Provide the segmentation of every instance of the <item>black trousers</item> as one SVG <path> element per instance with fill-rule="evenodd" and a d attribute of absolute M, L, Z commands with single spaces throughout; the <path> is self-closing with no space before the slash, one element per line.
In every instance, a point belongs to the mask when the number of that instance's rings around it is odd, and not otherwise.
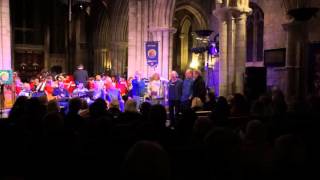
<path fill-rule="evenodd" d="M 180 100 L 169 100 L 169 113 L 171 124 L 171 126 L 175 126 L 175 120 L 176 116 L 180 111 L 181 103 L 180 105 Z"/>

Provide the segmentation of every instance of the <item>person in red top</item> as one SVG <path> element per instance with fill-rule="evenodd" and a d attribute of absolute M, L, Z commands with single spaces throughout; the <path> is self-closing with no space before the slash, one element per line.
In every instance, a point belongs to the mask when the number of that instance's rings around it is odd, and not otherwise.
<path fill-rule="evenodd" d="M 22 90 L 23 83 L 22 83 L 20 78 L 19 77 L 15 77 L 15 85 L 14 83 L 16 95 L 18 96 L 19 94 Z"/>
<path fill-rule="evenodd" d="M 64 79 L 63 82 L 64 80 L 65 90 L 66 88 L 71 95 L 72 93 L 76 87 L 76 85 L 72 76 L 71 75 L 67 75 Z"/>
<path fill-rule="evenodd" d="M 54 89 L 53 84 L 53 80 L 51 76 L 48 76 L 46 80 L 45 89 L 44 89 L 47 95 L 48 95 L 52 96 L 53 90 Z"/>
<path fill-rule="evenodd" d="M 120 90 L 121 97 L 122 96 L 123 96 L 127 94 L 128 92 L 128 86 L 126 80 L 122 77 L 119 78 L 121 79 L 117 82 L 116 87 L 116 88 Z"/>
<path fill-rule="evenodd" d="M 87 85 L 88 89 L 89 90 L 94 90 L 95 88 L 95 81 L 93 77 L 90 77 L 88 80 L 88 87 Z"/>

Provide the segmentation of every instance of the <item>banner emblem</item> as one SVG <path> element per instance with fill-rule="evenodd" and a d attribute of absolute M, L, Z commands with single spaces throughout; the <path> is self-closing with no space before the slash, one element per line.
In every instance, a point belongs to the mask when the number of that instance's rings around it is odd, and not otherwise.
<path fill-rule="evenodd" d="M 157 65 L 158 63 L 158 42 L 156 41 L 149 41 L 147 42 L 146 43 L 146 54 L 147 64 L 152 67 Z"/>

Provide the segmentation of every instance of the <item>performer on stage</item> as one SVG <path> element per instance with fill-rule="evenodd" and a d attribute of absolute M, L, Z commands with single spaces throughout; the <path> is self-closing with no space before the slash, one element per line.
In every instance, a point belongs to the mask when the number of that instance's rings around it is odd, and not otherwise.
<path fill-rule="evenodd" d="M 88 92 L 89 92 L 87 88 L 85 88 L 83 83 L 78 83 L 77 88 L 73 91 L 72 95 L 73 93 L 73 97 L 77 97 L 84 98 L 87 100 L 88 100 Z"/>
<path fill-rule="evenodd" d="M 113 84 L 111 78 L 107 78 L 106 81 L 106 99 L 110 104 L 113 100 L 117 100 L 118 101 L 120 106 L 120 109 L 123 113 L 124 109 L 124 102 L 122 98 L 119 90 L 113 86 Z"/>
<path fill-rule="evenodd" d="M 30 98 L 32 95 L 32 93 L 31 88 L 29 83 L 24 83 L 22 89 L 18 95 L 19 96 L 25 96 Z"/>
<path fill-rule="evenodd" d="M 105 100 L 105 96 L 106 94 L 103 83 L 101 86 L 101 82 L 97 81 L 95 81 L 94 84 L 93 94 L 92 99 L 93 101 L 99 98 L 101 98 Z"/>
<path fill-rule="evenodd" d="M 81 83 L 86 86 L 85 82 L 86 83 L 88 79 L 88 73 L 85 69 L 84 71 L 84 67 L 81 63 L 77 68 L 78 69 L 74 72 L 73 76 L 76 83 Z"/>
<path fill-rule="evenodd" d="M 46 96 L 45 89 L 46 85 L 47 81 L 46 83 L 46 78 L 44 77 L 42 77 L 40 82 L 37 82 L 38 79 L 35 79 L 35 83 L 34 86 L 35 90 L 33 91 L 35 91 L 32 96 L 35 97 L 39 97 Z"/>
<path fill-rule="evenodd" d="M 202 103 L 205 103 L 206 101 L 206 87 L 205 82 L 202 77 L 201 75 L 201 71 L 197 70 L 193 72 L 193 76 L 195 80 L 194 79 L 193 87 L 192 92 L 193 90 L 193 98 L 197 97 L 201 99 Z"/>
<path fill-rule="evenodd" d="M 116 85 L 116 88 L 120 90 L 121 96 L 123 96 L 127 94 L 128 90 L 127 84 L 126 80 L 122 77 L 120 77 L 119 80 Z"/>
<path fill-rule="evenodd" d="M 172 71 L 170 76 L 171 76 L 168 86 L 168 91 L 169 109 L 169 113 L 171 124 L 169 125 L 174 126 L 175 126 L 175 119 L 176 115 L 180 112 L 180 102 L 182 91 L 182 80 L 178 78 L 178 75 L 176 71 Z"/>
<path fill-rule="evenodd" d="M 193 87 L 193 83 L 194 81 L 192 77 L 193 76 L 192 71 L 193 70 L 187 69 L 185 73 L 185 78 L 183 82 L 182 88 L 181 105 L 182 111 L 184 111 L 190 108 L 191 106 L 191 100 L 193 92 L 192 91 Z"/>
<path fill-rule="evenodd" d="M 58 81 L 58 86 L 56 89 L 55 87 L 53 91 L 53 95 L 58 101 L 60 106 L 64 106 L 62 107 L 67 108 L 69 97 L 69 93 L 67 89 L 65 89 L 64 84 L 61 80 L 59 83 Z"/>
<path fill-rule="evenodd" d="M 146 92 L 146 87 L 145 82 L 141 79 L 141 75 L 140 72 L 137 71 L 135 74 L 134 79 L 132 79 L 131 84 L 132 85 L 130 85 L 130 81 L 128 86 L 133 86 L 132 87 L 130 91 L 131 92 L 130 96 L 136 101 L 137 105 L 137 107 L 140 107 L 140 103 L 141 104 Z"/>
<path fill-rule="evenodd" d="M 70 95 L 71 94 L 72 94 L 76 87 L 76 84 L 72 76 L 70 75 L 65 76 L 67 77 L 62 78 L 63 83 L 64 81 L 65 89 L 67 89 Z"/>
<path fill-rule="evenodd" d="M 148 93 L 151 98 L 152 105 L 153 104 L 161 104 L 163 102 L 165 93 L 165 90 L 163 82 L 160 79 L 160 75 L 158 73 L 154 73 L 156 74 L 153 74 L 148 85 Z"/>

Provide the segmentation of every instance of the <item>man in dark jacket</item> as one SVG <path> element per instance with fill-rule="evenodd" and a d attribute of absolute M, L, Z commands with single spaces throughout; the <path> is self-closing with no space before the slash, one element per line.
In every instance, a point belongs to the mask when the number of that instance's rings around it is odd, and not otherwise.
<path fill-rule="evenodd" d="M 182 85 L 183 83 L 181 79 L 178 79 L 178 75 L 176 71 L 172 71 L 170 80 L 168 84 L 168 91 L 169 109 L 169 114 L 171 122 L 171 126 L 174 126 L 175 124 L 175 117 L 180 111 L 180 101 L 182 93 Z"/>
<path fill-rule="evenodd" d="M 197 70 L 193 72 L 194 80 L 195 78 L 193 85 L 193 93 L 192 98 L 198 97 L 198 99 L 199 97 L 204 104 L 206 101 L 206 87 L 205 82 L 202 77 L 201 74 L 202 73 L 198 70 Z"/>
<path fill-rule="evenodd" d="M 88 73 L 85 69 L 84 71 L 84 67 L 81 63 L 77 68 L 78 69 L 74 72 L 73 77 L 74 75 L 74 79 L 76 83 L 76 84 L 81 83 L 83 83 L 86 87 L 87 82 L 86 84 L 88 77 Z"/>

